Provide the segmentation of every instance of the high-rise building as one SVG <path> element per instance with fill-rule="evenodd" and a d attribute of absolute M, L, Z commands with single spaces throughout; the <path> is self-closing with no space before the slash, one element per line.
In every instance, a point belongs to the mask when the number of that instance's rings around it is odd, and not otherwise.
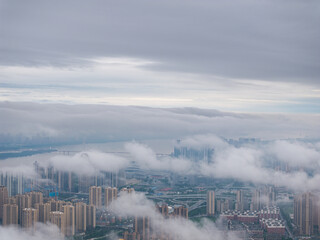
<path fill-rule="evenodd" d="M 22 225 L 23 211 L 23 209 L 28 208 L 26 209 L 31 209 L 32 204 L 32 200 L 30 195 L 25 194 L 23 195 L 18 195 L 16 196 L 18 208 L 18 221 L 20 225 Z"/>
<path fill-rule="evenodd" d="M 235 210 L 239 211 L 243 211 L 244 209 L 244 202 L 243 191 L 241 190 L 237 190 L 236 195 L 236 199 Z"/>
<path fill-rule="evenodd" d="M 206 205 L 207 215 L 209 216 L 213 216 L 215 213 L 215 195 L 214 191 L 208 191 L 207 194 L 207 207 Z"/>
<path fill-rule="evenodd" d="M 51 213 L 51 204 L 49 203 L 36 203 L 35 206 L 36 209 L 38 209 L 39 215 L 39 222 L 45 223 L 49 221 L 50 221 L 49 216 L 50 211 Z"/>
<path fill-rule="evenodd" d="M 10 197 L 8 203 L 11 204 L 17 204 L 17 199 L 14 195 L 14 197 Z"/>
<path fill-rule="evenodd" d="M 298 233 L 301 235 L 309 235 L 313 234 L 313 205 L 314 196 L 309 192 L 310 193 L 306 193 L 299 195 L 295 196 L 294 201 L 294 222 L 295 224 L 298 228 Z"/>
<path fill-rule="evenodd" d="M 66 205 L 63 207 L 64 217 L 64 222 L 65 226 L 64 229 L 64 235 L 70 237 L 68 236 L 73 236 L 75 233 L 75 210 L 74 206 L 70 205 Z"/>
<path fill-rule="evenodd" d="M 108 207 L 110 205 L 113 200 L 117 199 L 117 188 L 113 187 L 114 188 L 109 187 L 107 188 L 105 188 L 105 206 Z"/>
<path fill-rule="evenodd" d="M 0 186 L 0 220 L 2 220 L 3 214 L 3 208 L 4 204 L 8 204 L 9 197 L 8 195 L 8 191 L 7 187 L 3 186 Z"/>
<path fill-rule="evenodd" d="M 274 187 L 270 186 L 265 186 L 262 192 L 264 201 L 263 200 L 262 205 L 265 207 L 269 207 L 275 205 L 276 199 L 276 193 Z"/>
<path fill-rule="evenodd" d="M 65 201 L 58 200 L 58 201 L 53 200 L 49 202 L 51 206 L 51 211 L 58 211 L 62 212 L 63 210 L 63 206 L 67 204 Z"/>
<path fill-rule="evenodd" d="M 139 234 L 140 234 L 141 240 L 149 240 L 150 238 L 150 221 L 149 217 L 135 217 L 134 227 L 134 231 Z"/>
<path fill-rule="evenodd" d="M 252 211 L 259 211 L 261 208 L 261 193 L 259 189 L 255 189 L 252 195 L 252 199 L 250 209 Z"/>
<path fill-rule="evenodd" d="M 87 229 L 91 229 L 96 227 L 96 207 L 93 205 L 87 205 L 86 208 L 86 223 Z"/>
<path fill-rule="evenodd" d="M 131 193 L 135 192 L 134 188 L 123 188 L 122 187 L 121 192 Z"/>
<path fill-rule="evenodd" d="M 29 194 L 31 197 L 32 206 L 34 209 L 36 203 L 41 204 L 43 203 L 43 193 L 41 192 L 30 192 Z"/>
<path fill-rule="evenodd" d="M 174 215 L 177 217 L 182 217 L 188 219 L 188 208 L 187 208 L 183 206 L 174 206 Z"/>
<path fill-rule="evenodd" d="M 75 224 L 76 232 L 85 232 L 86 230 L 87 223 L 86 222 L 87 215 L 86 212 L 87 204 L 86 204 L 82 202 L 77 202 L 75 205 L 76 212 L 75 217 Z"/>
<path fill-rule="evenodd" d="M 163 203 L 162 204 L 158 205 L 160 204 L 156 204 L 156 207 L 158 210 L 162 215 L 162 216 L 167 217 L 169 213 L 169 209 L 167 204 Z"/>
<path fill-rule="evenodd" d="M 97 207 L 101 207 L 102 205 L 102 198 L 101 187 L 93 186 L 91 186 L 89 190 L 89 204 L 91 205 L 95 205 Z"/>
<path fill-rule="evenodd" d="M 63 171 L 57 171 L 57 181 L 58 187 L 60 191 L 66 191 L 70 192 L 72 188 L 72 174 L 71 172 Z"/>
<path fill-rule="evenodd" d="M 135 240 L 140 239 L 140 234 L 139 234 L 135 232 L 130 232 L 130 234 L 127 230 L 126 232 L 125 230 L 123 240 Z"/>
<path fill-rule="evenodd" d="M 4 204 L 3 207 L 3 220 L 2 224 L 5 225 L 18 224 L 18 205 L 14 204 Z"/>
<path fill-rule="evenodd" d="M 63 212 L 57 211 L 53 211 L 49 213 L 50 224 L 51 223 L 57 225 L 60 230 L 60 232 L 64 234 L 65 230 L 64 229 L 65 225 L 64 220 L 65 222 L 64 214 Z"/>
<path fill-rule="evenodd" d="M 36 209 L 30 208 L 26 208 L 22 210 L 22 227 L 27 228 L 32 228 L 34 231 L 35 227 L 35 224 L 38 220 L 38 210 Z"/>
<path fill-rule="evenodd" d="M 8 192 L 8 196 L 10 197 L 18 194 L 22 194 L 23 190 L 24 180 L 22 173 L 14 174 L 10 172 L 3 172 L 5 173 L 0 173 L 0 185 L 2 185 L 6 187 Z"/>
<path fill-rule="evenodd" d="M 201 162 L 208 163 L 212 162 L 213 155 L 214 153 L 214 149 L 210 147 L 204 147 L 200 149 L 197 149 L 190 146 L 184 145 L 182 141 L 181 143 L 181 140 L 178 140 L 176 145 L 174 148 L 173 156 L 179 158 L 186 158 L 191 160 L 195 162 Z"/>

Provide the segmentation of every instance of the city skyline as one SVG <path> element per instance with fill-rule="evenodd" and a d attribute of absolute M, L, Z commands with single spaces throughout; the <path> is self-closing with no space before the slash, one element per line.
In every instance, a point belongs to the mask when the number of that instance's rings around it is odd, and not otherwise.
<path fill-rule="evenodd" d="M 0 0 L 0 240 L 39 240 L 43 239 L 64 240 L 106 239 L 111 240 L 190 240 L 203 239 L 226 240 L 297 240 L 303 238 L 320 238 L 320 43 L 320 1 L 238 0 L 163 0 L 159 1 L 137 0 L 72 0 L 62 1 L 32 0 L 28 1 Z"/>

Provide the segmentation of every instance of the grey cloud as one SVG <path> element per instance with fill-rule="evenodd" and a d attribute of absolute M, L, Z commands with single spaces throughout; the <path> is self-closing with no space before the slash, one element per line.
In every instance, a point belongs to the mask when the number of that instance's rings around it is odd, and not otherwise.
<path fill-rule="evenodd" d="M 221 179 L 233 179 L 245 182 L 250 182 L 254 184 L 272 184 L 276 186 L 283 186 L 295 191 L 310 190 L 319 190 L 320 170 L 319 159 L 314 159 L 320 152 L 317 148 L 318 143 L 312 144 L 293 143 L 288 141 L 275 141 L 265 144 L 251 144 L 246 146 L 236 147 L 233 146 L 215 136 L 205 135 L 191 136 L 182 141 L 182 146 L 186 146 L 194 148 L 207 147 L 214 147 L 214 153 L 212 163 L 196 162 L 189 159 L 177 158 L 169 156 L 157 156 L 153 149 L 144 144 L 134 142 L 126 143 L 123 148 L 130 154 L 121 157 L 92 150 L 78 153 L 73 156 L 66 156 L 62 155 L 44 157 L 38 156 L 39 163 L 43 165 L 51 165 L 59 170 L 68 170 L 78 174 L 95 175 L 102 171 L 116 171 L 128 167 L 132 160 L 142 169 L 161 171 L 168 171 L 184 175 L 190 175 L 194 174 Z M 20 162 L 16 158 L 13 166 L 8 165 L 13 161 L 1 161 L 1 167 L 2 171 L 27 174 L 32 177 L 33 171 L 31 167 L 31 161 L 27 167 L 26 158 L 21 158 Z M 290 171 L 279 171 L 275 170 L 276 165 L 270 165 L 270 160 L 280 163 L 281 165 L 288 164 Z M 291 159 L 293 153 L 297 153 L 296 159 Z M 304 157 L 299 156 L 305 153 Z M 32 160 L 34 157 L 28 157 Z"/>
<path fill-rule="evenodd" d="M 92 175 L 98 174 L 102 171 L 112 172 L 116 172 L 123 168 L 127 167 L 129 164 L 129 160 L 125 158 L 112 154 L 108 153 L 104 153 L 96 151 L 89 151 L 85 152 L 77 153 L 72 156 L 59 155 L 52 157 L 49 161 L 49 165 L 55 166 L 53 167 L 58 170 L 65 171 L 66 169 L 71 171 L 77 174 Z"/>
<path fill-rule="evenodd" d="M 311 144 L 307 146 L 297 143 L 293 144 L 285 141 L 276 141 L 268 144 L 268 147 L 255 144 L 249 146 L 235 147 L 214 136 L 205 135 L 192 137 L 187 138 L 188 146 L 198 148 L 201 143 L 203 147 L 213 147 L 215 150 L 212 164 L 205 163 L 193 162 L 193 160 L 168 157 L 163 158 L 157 157 L 154 152 L 147 146 L 135 143 L 127 144 L 127 149 L 137 163 L 143 168 L 157 170 L 165 170 L 185 174 L 198 174 L 215 178 L 231 179 L 258 184 L 272 184 L 276 186 L 283 186 L 295 191 L 310 190 L 319 190 L 318 182 L 320 178 L 320 171 L 319 158 L 313 166 L 314 173 L 310 175 L 308 166 L 298 169 L 294 168 L 297 166 L 304 166 L 311 162 L 315 162 L 314 155 L 318 156 L 320 152 L 316 150 L 316 146 Z M 284 163 L 288 163 L 292 170 L 288 172 L 282 171 L 277 171 L 271 166 L 266 166 L 266 159 L 270 154 L 271 146 L 276 150 L 272 152 L 274 155 L 272 160 Z M 294 160 L 290 159 L 290 155 L 299 152 Z M 298 155 L 306 153 L 303 158 Z"/>
<path fill-rule="evenodd" d="M 231 78 L 240 78 L 266 80 L 307 82 L 318 85 L 320 48 L 317 40 L 320 36 L 320 31 L 318 27 L 320 5 L 318 1 L 257 1 L 245 0 L 236 2 L 232 1 L 185 1 L 171 0 L 152 2 L 144 0 L 134 1 L 77 1 L 77 5 L 72 1 L 55 2 L 34 0 L 27 3 L 2 0 L 0 7 L 0 22 L 1 50 L 0 61 L 1 65 L 30 65 L 35 66 L 52 65 L 59 66 L 90 65 L 88 58 L 111 56 L 148 59 L 159 63 L 145 68 L 160 71 L 176 71 L 200 73 Z"/>
<path fill-rule="evenodd" d="M 126 143 L 125 148 L 131 155 L 136 163 L 143 169 L 165 170 L 175 172 L 182 174 L 195 174 L 193 166 L 194 165 L 191 161 L 184 159 L 177 158 L 173 158 L 168 156 L 163 156 L 165 157 L 158 158 L 153 150 L 146 145 L 140 144 L 134 142 L 132 143 Z"/>
<path fill-rule="evenodd" d="M 221 112 L 213 110 L 168 109 L 139 107 L 130 107 L 95 105 L 78 105 L 44 104 L 0 102 L 0 138 L 1 146 L 16 144 L 26 145 L 31 144 L 44 144 L 49 145 L 69 143 L 120 141 L 125 141 L 149 139 L 173 139 L 184 138 L 191 135 L 206 134 L 212 134 L 226 138 L 249 137 L 255 137 L 267 139 L 293 138 L 300 137 L 319 138 L 320 128 L 319 115 L 269 114 L 241 114 Z"/>

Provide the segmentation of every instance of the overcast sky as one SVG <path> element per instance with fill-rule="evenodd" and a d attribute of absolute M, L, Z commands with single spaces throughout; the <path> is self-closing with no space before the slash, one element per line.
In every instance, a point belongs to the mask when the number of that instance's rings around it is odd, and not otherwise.
<path fill-rule="evenodd" d="M 135 1 L 127 0 L 105 1 L 97 0 L 57 1 L 35 0 L 26 1 L 0 0 L 0 101 L 24 101 L 64 103 L 93 103 L 119 105 L 137 105 L 153 107 L 195 107 L 244 112 L 269 112 L 320 113 L 320 1 L 242 0 L 237 1 L 187 0 Z"/>

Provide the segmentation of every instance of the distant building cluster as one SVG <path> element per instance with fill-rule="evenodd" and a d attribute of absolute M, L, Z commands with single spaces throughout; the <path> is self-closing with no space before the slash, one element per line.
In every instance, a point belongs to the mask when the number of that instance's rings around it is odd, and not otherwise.
<path fill-rule="evenodd" d="M 61 192 L 88 193 L 89 186 L 102 186 L 119 187 L 125 185 L 126 179 L 125 171 L 122 170 L 117 172 L 102 172 L 94 176 L 80 175 L 70 171 L 61 171 L 56 169 L 52 166 L 45 167 L 41 167 L 37 161 L 32 164 L 36 175 L 32 177 L 26 177 L 22 174 L 19 173 L 15 174 L 8 172 L 0 173 L 0 184 L 7 187 L 9 196 L 12 196 L 26 192 L 35 191 L 41 191 L 47 197 L 53 197 Z"/>
<path fill-rule="evenodd" d="M 243 212 L 248 210 L 252 212 L 255 211 L 259 211 L 265 207 L 270 207 L 275 205 L 276 201 L 276 194 L 274 188 L 270 186 L 265 186 L 265 187 L 254 190 L 252 194 L 251 193 L 249 197 L 244 195 L 244 190 L 237 190 L 235 193 L 235 201 L 232 196 L 230 199 L 215 199 L 215 195 L 214 191 L 207 191 L 207 215 L 213 216 L 216 210 L 219 214 L 227 210 L 233 210 Z"/>
<path fill-rule="evenodd" d="M 211 163 L 213 158 L 214 150 L 212 147 L 202 147 L 198 149 L 198 148 L 186 146 L 185 147 L 182 143 L 181 145 L 181 140 L 177 140 L 176 146 L 174 148 L 173 156 L 177 158 L 182 158 L 189 159 L 195 162 L 198 162 Z"/>

